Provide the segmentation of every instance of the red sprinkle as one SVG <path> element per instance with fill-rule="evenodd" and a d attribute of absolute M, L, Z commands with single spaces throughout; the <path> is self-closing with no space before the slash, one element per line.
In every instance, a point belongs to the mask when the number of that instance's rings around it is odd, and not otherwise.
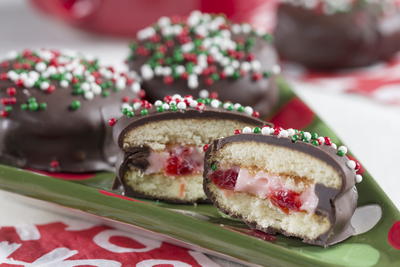
<path fill-rule="evenodd" d="M 7 116 L 8 118 L 9 113 L 7 111 L 1 110 L 0 113 L 0 117 L 6 118 Z"/>
<path fill-rule="evenodd" d="M 117 120 L 115 118 L 111 118 L 111 120 L 110 118 L 108 122 L 109 126 L 114 126 L 116 124 Z"/>
<path fill-rule="evenodd" d="M 237 135 L 237 134 L 241 134 L 241 130 L 237 129 L 235 131 L 234 129 L 234 134 Z"/>
<path fill-rule="evenodd" d="M 51 93 L 53 93 L 56 89 L 54 85 L 50 85 L 46 90 L 46 92 L 50 94 Z"/>
<path fill-rule="evenodd" d="M 58 168 L 60 166 L 59 161 L 55 160 L 52 160 L 50 163 L 50 167 L 53 168 Z"/>
<path fill-rule="evenodd" d="M 252 116 L 256 118 L 259 118 L 260 116 L 259 112 L 255 111 L 253 111 Z"/>
<path fill-rule="evenodd" d="M 11 87 L 7 88 L 7 94 L 10 96 L 15 96 L 16 94 L 16 89 L 14 87 Z"/>
<path fill-rule="evenodd" d="M 122 98 L 122 102 L 127 103 L 129 102 L 129 98 L 130 97 L 126 96 Z"/>
<path fill-rule="evenodd" d="M 216 92 L 211 92 L 210 94 L 210 98 L 213 99 L 218 99 L 218 93 Z"/>
<path fill-rule="evenodd" d="M 325 145 L 332 145 L 331 139 L 328 137 L 324 137 L 325 141 Z"/>
<path fill-rule="evenodd" d="M 174 81 L 172 76 L 165 76 L 163 81 L 164 81 L 165 84 L 172 84 L 173 82 Z"/>
<path fill-rule="evenodd" d="M 7 80 L 8 78 L 7 73 L 1 73 L 0 76 L 0 80 Z"/>
<path fill-rule="evenodd" d="M 144 90 L 140 90 L 138 94 L 139 99 L 140 98 L 144 98 L 146 95 L 145 91 Z"/>
<path fill-rule="evenodd" d="M 203 147 L 203 151 L 205 152 L 209 147 L 209 144 L 205 144 Z"/>
<path fill-rule="evenodd" d="M 255 73 L 252 75 L 252 79 L 256 81 L 260 80 L 262 77 L 261 73 Z"/>

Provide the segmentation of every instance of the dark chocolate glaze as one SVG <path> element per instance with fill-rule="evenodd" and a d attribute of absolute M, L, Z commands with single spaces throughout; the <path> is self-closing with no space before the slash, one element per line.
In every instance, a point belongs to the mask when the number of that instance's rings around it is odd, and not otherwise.
<path fill-rule="evenodd" d="M 199 86 L 195 89 L 188 88 L 187 80 L 181 78 L 177 79 L 171 84 L 165 84 L 162 77 L 157 76 L 150 80 L 143 80 L 142 87 L 146 92 L 146 96 L 151 102 L 162 98 L 167 95 L 179 94 L 184 95 L 190 94 L 195 97 L 199 97 L 199 92 L 206 87 L 209 92 L 217 92 L 219 100 L 237 102 L 247 106 L 251 106 L 258 110 L 262 116 L 267 115 L 278 101 L 278 88 L 276 84 L 276 79 L 275 75 L 271 75 L 267 80 L 263 78 L 257 81 L 252 80 L 251 75 L 246 75 L 237 79 L 230 78 L 217 80 L 211 85 L 206 84 L 202 75 L 199 75 Z M 273 47 L 267 42 L 261 39 L 261 37 L 257 37 L 252 52 L 257 60 L 259 60 L 265 70 L 271 70 L 273 66 L 277 65 L 277 56 Z M 139 72 L 141 67 L 148 59 L 148 57 L 138 56 L 127 62 L 130 69 Z M 238 39 L 246 40 L 247 36 L 239 35 L 233 35 L 232 40 Z"/>
<path fill-rule="evenodd" d="M 236 142 L 252 142 L 265 143 L 277 146 L 281 146 L 308 154 L 325 162 L 331 166 L 339 173 L 342 178 L 342 185 L 340 189 L 329 188 L 321 184 L 316 183 L 315 192 L 319 200 L 315 213 L 326 217 L 330 220 L 331 228 L 325 233 L 314 240 L 310 240 L 303 238 L 303 242 L 315 245 L 326 247 L 342 241 L 353 235 L 355 229 L 350 225 L 350 220 L 356 208 L 358 195 L 355 186 L 355 172 L 347 167 L 346 163 L 349 159 L 345 156 L 341 157 L 336 155 L 336 150 L 330 146 L 322 145 L 317 147 L 309 143 L 299 141 L 294 143 L 288 138 L 279 138 L 275 136 L 269 136 L 258 134 L 240 134 L 216 140 L 215 140 L 206 152 L 205 156 L 204 173 L 204 190 L 209 199 L 222 211 L 233 217 L 239 218 L 252 227 L 265 232 L 270 233 L 278 232 L 285 235 L 289 234 L 279 230 L 270 228 L 266 229 L 260 226 L 255 222 L 245 221 L 243 217 L 239 214 L 235 214 L 221 207 L 215 197 L 210 191 L 208 185 L 212 182 L 209 178 L 209 173 L 212 172 L 211 167 L 213 154 L 228 144 Z"/>
<path fill-rule="evenodd" d="M 51 171 L 66 172 L 84 172 L 106 170 L 113 170 L 118 150 L 112 139 L 112 129 L 107 122 L 110 118 L 119 117 L 121 106 L 121 98 L 127 96 L 131 98 L 136 96 L 130 89 L 113 92 L 107 97 L 97 96 L 90 101 L 81 96 L 73 96 L 71 88 L 61 88 L 58 83 L 50 83 L 57 87 L 53 93 L 48 94 L 37 88 L 26 89 L 16 86 L 13 82 L 1 80 L 0 85 L 0 97 L 7 97 L 6 88 L 15 87 L 17 92 L 16 96 L 17 102 L 7 118 L 0 118 L 0 162 L 6 164 L 24 168 L 31 168 Z M 20 105 L 27 102 L 29 97 L 35 97 L 39 103 L 47 102 L 47 110 L 37 111 L 21 110 Z M 81 101 L 81 107 L 74 111 L 70 110 L 69 105 L 74 100 Z M 59 161 L 59 166 L 55 168 L 50 166 L 50 162 L 54 160 Z M 0 67 L 0 73 L 8 71 Z"/>
<path fill-rule="evenodd" d="M 395 14 L 385 15 L 379 11 L 381 9 L 375 4 L 367 4 L 363 7 L 354 8 L 350 11 L 331 14 L 322 14 L 310 9 L 286 3 L 279 4 L 277 15 L 277 25 L 275 31 L 275 46 L 281 58 L 287 60 L 299 63 L 311 69 L 326 70 L 366 66 L 378 61 L 390 59 L 400 48 L 400 24 L 392 21 L 398 19 L 399 13 Z M 392 26 L 387 27 L 390 23 Z"/>
<path fill-rule="evenodd" d="M 120 119 L 114 127 L 113 132 L 115 143 L 120 147 L 120 152 L 116 166 L 118 182 L 115 182 L 115 188 L 122 186 L 124 194 L 128 196 L 145 198 L 157 200 L 161 200 L 173 203 L 189 203 L 178 199 L 159 199 L 136 191 L 125 183 L 123 178 L 126 172 L 131 168 L 135 168 L 141 171 L 145 171 L 148 165 L 147 157 L 148 157 L 150 150 L 147 146 L 123 148 L 123 141 L 126 133 L 140 126 L 150 122 L 155 122 L 164 120 L 185 119 L 215 119 L 239 121 L 255 127 L 260 127 L 265 124 L 272 125 L 259 119 L 246 115 L 242 112 L 232 111 L 228 111 L 221 108 L 214 108 L 207 106 L 203 111 L 199 111 L 193 108 L 188 108 L 187 110 L 158 112 L 154 107 L 149 110 L 149 114 L 144 116 L 136 116 L 129 118 L 125 116 Z M 208 202 L 207 200 L 203 199 L 195 202 Z"/>

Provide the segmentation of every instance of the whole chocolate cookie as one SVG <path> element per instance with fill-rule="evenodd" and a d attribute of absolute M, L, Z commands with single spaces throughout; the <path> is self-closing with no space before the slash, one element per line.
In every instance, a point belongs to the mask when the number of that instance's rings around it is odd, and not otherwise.
<path fill-rule="evenodd" d="M 277 25 L 275 31 L 275 46 L 282 59 L 299 63 L 309 68 L 325 70 L 365 66 L 380 61 L 390 59 L 400 48 L 400 11 L 397 4 L 392 0 L 379 1 L 375 0 L 338 1 L 328 0 L 306 1 L 308 0 L 299 1 L 283 0 L 278 7 L 277 18 Z"/>
<path fill-rule="evenodd" d="M 240 219 L 251 227 L 269 233 L 281 233 L 285 235 L 301 238 L 304 242 L 325 247 L 339 242 L 351 236 L 354 232 L 350 220 L 356 208 L 358 195 L 354 182 L 361 182 L 362 177 L 359 173 L 360 167 L 359 163 L 346 157 L 347 148 L 343 146 L 338 147 L 327 137 L 319 137 L 316 133 L 302 132 L 292 129 L 273 128 L 266 126 L 261 128 L 255 128 L 245 127 L 235 135 L 215 140 L 206 151 L 204 170 L 204 190 L 209 199 L 223 212 Z"/>
<path fill-rule="evenodd" d="M 85 172 L 111 169 L 116 160 L 117 149 L 112 140 L 111 128 L 107 124 L 107 120 L 120 114 L 122 99 L 128 100 L 136 95 L 141 86 L 131 74 L 116 72 L 113 68 L 100 65 L 97 59 L 86 57 L 76 52 L 43 49 L 34 51 L 26 49 L 20 53 L 12 52 L 7 59 L 0 64 L 0 163 L 21 167 L 52 171 L 73 172 Z"/>
<path fill-rule="evenodd" d="M 131 69 L 140 73 L 143 79 L 143 87 L 149 100 L 154 101 L 168 95 L 179 94 L 184 95 L 189 94 L 195 97 L 206 97 L 199 94 L 203 88 L 208 88 L 210 92 L 216 92 L 221 100 L 236 102 L 254 107 L 263 115 L 267 114 L 277 101 L 278 93 L 275 81 L 276 74 L 280 72 L 276 54 L 270 42 L 273 38 L 268 34 L 257 31 L 248 24 L 233 24 L 222 15 L 204 14 L 198 11 L 193 11 L 187 18 L 171 17 L 173 18 L 163 17 L 155 24 L 138 32 L 136 41 L 132 42 L 130 47 L 131 53 L 128 59 L 128 64 Z"/>

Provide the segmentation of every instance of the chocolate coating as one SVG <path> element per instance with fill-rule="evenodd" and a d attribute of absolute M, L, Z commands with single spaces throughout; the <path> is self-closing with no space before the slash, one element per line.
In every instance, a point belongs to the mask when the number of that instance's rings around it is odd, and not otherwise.
<path fill-rule="evenodd" d="M 226 145 L 232 143 L 248 142 L 248 141 L 268 144 L 285 147 L 305 153 L 317 158 L 325 162 L 334 168 L 339 173 L 342 178 L 342 185 L 340 190 L 333 189 L 317 183 L 315 187 L 315 193 L 319 199 L 317 207 L 315 211 L 316 214 L 328 217 L 331 223 L 331 228 L 325 233 L 314 240 L 303 239 L 303 242 L 315 245 L 327 247 L 342 241 L 353 235 L 355 229 L 350 225 L 350 220 L 355 210 L 357 203 L 358 194 L 355 188 L 355 172 L 346 166 L 347 157 L 341 157 L 336 155 L 336 150 L 330 146 L 321 145 L 317 147 L 311 144 L 303 142 L 298 142 L 294 143 L 288 138 L 279 138 L 275 136 L 269 136 L 258 134 L 240 134 L 216 140 L 215 140 L 206 152 L 204 168 L 204 190 L 209 199 L 222 211 L 233 217 L 240 219 L 253 228 L 269 233 L 273 233 L 278 232 L 288 236 L 287 233 L 270 228 L 266 229 L 260 226 L 255 222 L 246 221 L 240 214 L 234 214 L 228 210 L 222 208 L 208 188 L 208 184 L 212 182 L 209 178 L 209 173 L 212 172 L 211 167 L 212 163 L 210 159 L 214 153 L 222 148 Z"/>
<path fill-rule="evenodd" d="M 254 44 L 250 50 L 246 52 L 244 57 L 237 60 L 240 64 L 246 61 L 247 54 L 251 54 L 256 60 L 262 64 L 262 68 L 260 74 L 264 71 L 269 72 L 269 78 L 261 78 L 257 80 L 252 78 L 252 71 L 248 71 L 248 73 L 237 78 L 230 77 L 220 78 L 214 81 L 210 84 L 206 81 L 212 77 L 204 72 L 198 75 L 198 86 L 195 88 L 189 88 L 187 78 L 177 77 L 170 83 L 165 83 L 163 75 L 155 75 L 150 79 L 143 78 L 142 87 L 146 92 L 146 96 L 151 102 L 162 98 L 167 95 L 179 94 L 184 95 L 190 94 L 196 97 L 204 97 L 199 95 L 201 90 L 205 88 L 211 92 L 216 92 L 220 100 L 236 102 L 254 107 L 264 116 L 273 108 L 278 99 L 278 90 L 275 79 L 276 78 L 273 70 L 277 68 L 277 58 L 276 53 L 272 45 L 254 32 L 244 33 L 233 33 L 231 29 L 231 23 L 227 21 L 227 27 L 225 30 L 230 32 L 231 36 L 228 38 L 235 42 L 244 42 L 249 39 L 254 39 Z M 148 55 L 142 55 L 132 52 L 128 65 L 130 69 L 140 72 L 144 64 L 148 64 L 155 54 L 155 51 L 151 51 Z M 177 50 L 181 50 L 184 44 L 179 41 L 179 37 L 176 37 L 171 40 L 166 40 L 160 33 L 161 39 L 158 43 L 167 48 L 164 56 L 172 58 L 173 51 Z M 184 59 L 169 65 L 165 63 L 161 66 L 168 66 L 177 65 L 186 66 L 191 60 Z M 223 73 L 224 67 L 219 62 L 208 64 L 215 66 L 215 72 L 219 74 Z M 191 40 L 195 40 L 197 37 L 195 31 L 190 30 L 188 35 Z M 138 47 L 143 46 L 148 41 L 148 39 L 135 41 Z M 209 57 L 212 55 L 209 48 L 205 48 L 203 53 Z M 206 36 L 203 40 L 213 38 L 210 36 Z M 184 20 L 183 25 L 187 26 L 187 22 Z M 172 41 L 172 46 L 167 44 Z M 240 72 L 240 68 L 238 68 L 238 73 Z"/>
<path fill-rule="evenodd" d="M 319 70 L 326 70 L 366 66 L 379 61 L 390 59 L 400 48 L 400 33 L 399 12 L 392 10 L 391 14 L 384 14 L 377 3 L 354 7 L 350 11 L 326 14 L 300 6 L 295 6 L 288 3 L 279 4 L 277 15 L 277 26 L 275 30 L 275 46 L 281 58 L 287 60 L 299 63 L 309 68 Z"/>
<path fill-rule="evenodd" d="M 81 95 L 72 95 L 72 85 L 62 88 L 59 83 L 53 80 L 49 82 L 55 89 L 51 94 L 35 87 L 27 88 L 23 85 L 19 86 L 12 80 L 0 80 L 0 98 L 8 98 L 7 89 L 11 87 L 16 88 L 16 104 L 12 105 L 12 109 L 7 116 L 0 118 L 0 162 L 23 168 L 31 168 L 50 171 L 67 172 L 84 172 L 106 170 L 112 170 L 116 160 L 117 149 L 112 139 L 112 130 L 106 121 L 120 114 L 121 98 L 126 97 L 135 97 L 135 93 L 128 89 L 110 93 L 109 97 L 97 96 L 90 100 L 85 98 Z M 34 97 L 38 103 L 47 103 L 46 110 L 25 110 L 21 108 L 22 104 L 27 103 L 28 99 Z M 11 61 L 9 65 L 0 67 L 0 73 L 7 73 L 15 62 Z M 80 108 L 72 110 L 70 106 L 73 100 L 80 100 Z M 57 162 L 53 166 L 51 162 Z"/>
<path fill-rule="evenodd" d="M 148 115 L 142 116 L 135 116 L 130 118 L 125 116 L 120 119 L 114 127 L 113 131 L 114 141 L 120 147 L 120 152 L 116 166 L 117 175 L 114 189 L 121 185 L 125 196 L 140 197 L 158 200 L 157 198 L 151 197 L 148 196 L 136 191 L 125 183 L 123 178 L 126 172 L 132 167 L 140 170 L 145 171 L 149 164 L 147 158 L 149 156 L 150 150 L 149 146 L 133 147 L 123 147 L 123 141 L 126 133 L 138 127 L 150 122 L 154 122 L 166 120 L 183 119 L 215 119 L 239 121 L 255 127 L 260 127 L 265 124 L 272 125 L 256 118 L 237 111 L 228 111 L 221 108 L 214 108 L 210 106 L 205 106 L 204 110 L 200 111 L 194 108 L 189 107 L 184 110 L 157 112 L 157 108 L 153 106 L 152 108 L 148 109 Z M 165 201 L 176 203 L 188 203 L 178 199 L 162 199 Z"/>

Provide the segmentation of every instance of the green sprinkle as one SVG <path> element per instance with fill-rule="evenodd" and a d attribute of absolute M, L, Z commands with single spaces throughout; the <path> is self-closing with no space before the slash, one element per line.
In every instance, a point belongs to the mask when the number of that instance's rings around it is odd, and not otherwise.
<path fill-rule="evenodd" d="M 110 91 L 107 90 L 103 90 L 105 91 L 102 91 L 102 96 L 104 97 L 108 97 L 110 95 Z"/>
<path fill-rule="evenodd" d="M 179 109 L 175 106 L 177 105 L 170 105 L 170 110 L 175 111 L 177 111 Z"/>
<path fill-rule="evenodd" d="M 312 139 L 317 139 L 319 137 L 317 133 L 312 133 L 311 138 Z"/>
<path fill-rule="evenodd" d="M 13 106 L 5 106 L 4 109 L 6 112 L 11 112 L 13 108 L 11 107 Z"/>
<path fill-rule="evenodd" d="M 237 71 L 235 71 L 232 76 L 234 78 L 232 79 L 238 80 L 236 79 L 240 78 L 240 73 Z"/>
<path fill-rule="evenodd" d="M 141 115 L 148 115 L 149 111 L 148 113 L 148 109 L 143 109 L 140 111 Z"/>
<path fill-rule="evenodd" d="M 317 140 L 313 140 L 311 143 L 315 146 L 319 146 L 319 142 Z"/>
<path fill-rule="evenodd" d="M 261 133 L 261 128 L 257 127 L 255 127 L 253 131 L 255 133 Z"/>
<path fill-rule="evenodd" d="M 263 76 L 264 78 L 268 78 L 272 75 L 268 72 L 266 71 L 264 73 L 263 71 Z"/>
<path fill-rule="evenodd" d="M 22 110 L 27 110 L 28 109 L 28 105 L 24 103 L 25 104 L 21 104 L 20 106 Z"/>
<path fill-rule="evenodd" d="M 81 106 L 81 104 L 79 100 L 75 100 L 71 102 L 70 107 L 72 110 L 76 110 L 80 108 Z"/>
<path fill-rule="evenodd" d="M 28 99 L 28 103 L 31 103 L 36 102 L 36 98 L 32 97 L 31 97 L 29 98 Z"/>
<path fill-rule="evenodd" d="M 237 109 L 237 111 L 242 112 L 244 112 L 244 107 L 243 106 L 239 106 Z"/>
<path fill-rule="evenodd" d="M 158 106 L 157 108 L 157 112 L 163 112 L 164 110 L 164 108 L 162 106 Z"/>
<path fill-rule="evenodd" d="M 273 40 L 273 36 L 269 34 L 264 34 L 266 35 L 262 35 L 264 36 L 262 37 L 265 41 L 272 42 Z"/>
<path fill-rule="evenodd" d="M 127 108 L 123 108 L 122 112 L 125 116 L 126 115 L 130 112 L 131 112 L 131 110 Z"/>
<path fill-rule="evenodd" d="M 298 135 L 293 135 L 291 138 L 292 142 L 296 142 L 298 139 Z"/>
<path fill-rule="evenodd" d="M 212 163 L 214 164 L 211 164 L 211 168 L 213 171 L 217 170 L 218 167 L 216 163 Z"/>
<path fill-rule="evenodd" d="M 134 116 L 134 112 L 132 111 L 128 111 L 130 112 L 127 112 L 126 116 L 129 117 L 129 118 Z"/>
<path fill-rule="evenodd" d="M 218 81 L 220 78 L 219 74 L 217 73 L 213 73 L 211 76 L 211 77 L 214 81 Z"/>
<path fill-rule="evenodd" d="M 42 110 L 46 110 L 47 108 L 47 103 L 43 103 L 45 102 L 39 104 L 39 109 Z"/>
<path fill-rule="evenodd" d="M 234 110 L 234 106 L 232 104 L 228 106 L 227 109 L 227 110 L 231 111 Z"/>
<path fill-rule="evenodd" d="M 340 150 L 338 150 L 337 153 L 337 155 L 341 156 L 341 157 L 345 155 L 344 151 Z"/>
<path fill-rule="evenodd" d="M 36 102 L 30 102 L 28 105 L 29 110 L 32 111 L 37 111 L 39 107 L 38 103 Z"/>
<path fill-rule="evenodd" d="M 212 100 L 210 98 L 206 98 L 204 102 L 206 105 L 210 105 Z"/>

